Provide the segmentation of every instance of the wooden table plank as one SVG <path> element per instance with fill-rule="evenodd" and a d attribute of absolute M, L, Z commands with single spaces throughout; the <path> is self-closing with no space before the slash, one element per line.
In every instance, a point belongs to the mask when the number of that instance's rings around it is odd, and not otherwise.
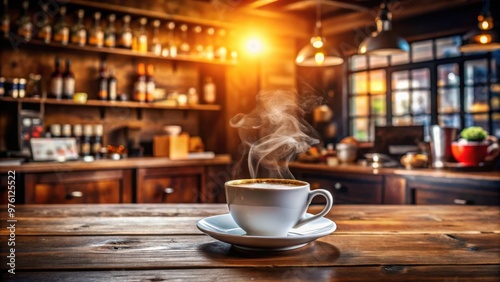
<path fill-rule="evenodd" d="M 495 234 L 396 235 L 351 235 L 332 235 L 321 238 L 299 249 L 285 252 L 255 252 L 241 251 L 229 245 L 206 236 L 24 236 L 16 237 L 16 269 L 23 270 L 85 269 L 89 270 L 104 269 L 142 269 L 255 267 L 263 266 L 290 267 L 399 265 L 500 265 L 500 236 Z M 0 264 L 5 267 L 7 253 L 2 249 Z M 7 237 L 3 236 L 0 241 L 0 245 L 5 246 Z"/>
<path fill-rule="evenodd" d="M 19 222 L 16 226 L 17 236 L 30 235 L 93 235 L 97 234 L 110 235 L 123 235 L 146 234 L 158 235 L 167 234 L 201 234 L 195 225 L 198 220 L 210 215 L 227 213 L 227 206 L 223 204 L 206 204 L 195 206 L 187 204 L 167 205 L 94 205 L 90 208 L 86 205 L 58 205 L 40 206 L 32 205 L 16 207 L 16 218 Z M 338 228 L 335 234 L 417 234 L 426 233 L 431 234 L 454 233 L 500 233 L 500 207 L 475 206 L 373 206 L 369 205 L 349 206 L 336 206 L 327 216 L 337 223 Z M 0 228 L 0 234 L 4 235 L 8 234 L 9 230 Z M 312 207 L 309 212 L 316 213 L 321 207 Z M 43 224 L 39 223 L 43 218 Z M 7 219 L 4 214 L 3 220 Z"/>
<path fill-rule="evenodd" d="M 43 225 L 40 225 L 40 218 L 30 218 L 18 219 L 16 229 L 16 236 L 37 235 L 71 235 L 75 236 L 100 234 L 107 235 L 178 235 L 182 234 L 191 235 L 199 235 L 204 234 L 196 228 L 196 223 L 202 217 L 168 217 L 164 218 L 146 217 L 129 217 L 125 218 L 113 217 L 90 218 L 69 217 L 65 218 L 48 218 L 43 220 Z M 451 222 L 447 220 L 437 221 L 427 219 L 410 221 L 406 220 L 381 220 L 359 219 L 335 220 L 334 216 L 330 216 L 336 223 L 338 227 L 334 234 L 421 234 L 466 233 L 470 234 L 491 233 L 500 233 L 500 222 L 491 218 L 480 221 L 468 220 Z M 8 235 L 9 229 L 0 229 L 0 235 Z"/>
<path fill-rule="evenodd" d="M 479 265 L 471 267 L 457 266 L 418 266 L 396 265 L 385 265 L 383 266 L 341 267 L 315 267 L 311 268 L 297 267 L 277 267 L 243 268 L 192 269 L 179 269 L 137 270 L 91 271 L 31 272 L 18 271 L 15 276 L 2 275 L 3 281 L 85 281 L 89 282 L 96 281 L 168 281 L 172 280 L 183 281 L 195 281 L 199 282 L 210 281 L 328 281 L 336 280 L 345 281 L 385 281 L 389 282 L 412 281 L 421 281 L 424 276 L 426 282 L 461 281 L 470 281 L 497 282 L 500 275 L 500 267 L 493 265 Z M 12 277 L 16 279 L 8 279 Z"/>

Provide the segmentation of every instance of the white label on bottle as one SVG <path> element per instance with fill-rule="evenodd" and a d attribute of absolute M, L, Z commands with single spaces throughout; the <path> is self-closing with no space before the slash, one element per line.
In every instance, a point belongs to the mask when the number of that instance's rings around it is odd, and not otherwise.
<path fill-rule="evenodd" d="M 144 93 L 146 93 L 146 82 L 144 81 L 137 81 L 135 84 L 135 92 Z"/>
<path fill-rule="evenodd" d="M 121 41 L 121 43 L 122 47 L 126 47 L 130 48 L 132 44 L 132 34 L 129 32 L 122 34 Z"/>
<path fill-rule="evenodd" d="M 155 82 L 153 81 L 149 81 L 148 83 L 147 81 L 146 88 L 146 93 L 150 94 L 153 93 L 154 93 L 155 89 Z"/>
<path fill-rule="evenodd" d="M 117 85 L 116 81 L 110 81 L 108 87 L 109 85 L 109 92 L 108 90 L 109 99 L 112 100 L 116 100 L 117 96 L 117 92 L 116 87 L 117 89 Z"/>
<path fill-rule="evenodd" d="M 74 93 L 75 85 L 75 79 L 72 77 L 65 77 L 63 81 L 63 95 L 67 97 L 72 97 Z"/>
<path fill-rule="evenodd" d="M 50 88 L 50 93 L 56 97 L 57 98 L 61 98 L 62 94 L 63 86 L 63 81 L 62 77 L 55 77 L 51 79 Z"/>

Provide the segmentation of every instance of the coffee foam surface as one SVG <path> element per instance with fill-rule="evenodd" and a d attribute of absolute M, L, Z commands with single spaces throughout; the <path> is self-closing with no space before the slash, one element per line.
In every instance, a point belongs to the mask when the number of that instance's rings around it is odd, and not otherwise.
<path fill-rule="evenodd" d="M 241 183 L 237 185 L 240 186 L 251 188 L 285 188 L 298 187 L 303 185 L 299 183 L 282 183 L 276 182 L 278 183 L 272 182 L 260 182 L 256 183 Z"/>

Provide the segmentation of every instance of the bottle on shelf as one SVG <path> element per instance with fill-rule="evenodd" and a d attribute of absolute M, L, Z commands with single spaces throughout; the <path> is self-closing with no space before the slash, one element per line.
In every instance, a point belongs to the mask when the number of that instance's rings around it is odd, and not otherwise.
<path fill-rule="evenodd" d="M 206 104 L 214 104 L 216 101 L 216 88 L 215 84 L 212 79 L 212 77 L 206 77 L 205 82 L 203 86 L 203 99 Z"/>
<path fill-rule="evenodd" d="M 214 40 L 215 30 L 213 27 L 208 27 L 210 28 L 207 28 L 205 52 L 205 58 L 209 60 L 213 60 L 215 56 Z"/>
<path fill-rule="evenodd" d="M 103 147 L 102 143 L 103 129 L 103 125 L 101 124 L 95 124 L 93 127 L 93 137 L 91 141 L 92 145 L 91 146 L 91 153 L 94 157 L 96 159 L 100 159 L 101 157 L 101 148 Z"/>
<path fill-rule="evenodd" d="M 135 35 L 135 36 L 132 49 L 135 51 L 143 52 L 147 52 L 148 50 L 148 38 L 146 29 L 147 19 L 148 18 L 143 17 L 139 19 L 140 26 Z"/>
<path fill-rule="evenodd" d="M 130 22 L 131 18 L 128 14 L 123 17 L 123 25 L 118 34 L 118 46 L 122 48 L 131 49 L 132 47 L 133 36 L 132 31 L 130 27 Z"/>
<path fill-rule="evenodd" d="M 201 58 L 205 57 L 204 51 L 204 47 L 203 40 L 204 37 L 202 33 L 203 30 L 201 26 L 200 25 L 196 25 L 193 29 L 194 45 L 194 55 Z"/>
<path fill-rule="evenodd" d="M 181 34 L 180 37 L 180 44 L 178 49 L 178 53 L 184 55 L 188 55 L 190 51 L 190 46 L 188 40 L 188 27 L 186 24 L 182 24 L 180 27 Z"/>
<path fill-rule="evenodd" d="M 98 96 L 100 100 L 107 100 L 108 98 L 108 80 L 106 74 L 106 66 L 105 61 L 101 61 L 100 64 L 99 68 L 98 87 Z"/>
<path fill-rule="evenodd" d="M 228 50 L 228 54 L 230 59 L 232 63 L 236 63 L 238 60 L 238 51 L 236 47 L 237 46 L 235 36 L 235 32 L 236 31 L 232 30 L 229 32 L 228 41 L 227 39 Z"/>
<path fill-rule="evenodd" d="M 167 57 L 167 56 L 172 57 L 176 57 L 177 55 L 177 45 L 175 41 L 175 22 L 168 22 L 167 25 L 167 43 L 165 48 L 163 49 L 162 56 Z"/>
<path fill-rule="evenodd" d="M 62 98 L 63 84 L 63 76 L 60 70 L 60 61 L 59 57 L 55 57 L 54 66 L 54 72 L 51 74 L 49 86 L 49 95 L 53 98 L 60 99 Z"/>
<path fill-rule="evenodd" d="M 158 56 L 160 56 L 162 52 L 162 48 L 159 36 L 159 28 L 161 23 L 159 20 L 155 20 L 154 22 L 153 20 L 153 36 L 151 42 L 151 52 Z"/>
<path fill-rule="evenodd" d="M 198 94 L 196 90 L 196 88 L 192 87 L 191 86 L 188 90 L 187 95 L 187 104 L 191 105 L 195 105 L 199 103 L 199 99 Z"/>
<path fill-rule="evenodd" d="M 76 146 L 78 155 L 81 156 L 82 154 L 82 150 L 81 146 L 82 142 L 83 132 L 82 125 L 80 124 L 75 124 L 73 127 L 73 137 L 75 138 L 76 142 Z"/>
<path fill-rule="evenodd" d="M 85 25 L 83 24 L 83 20 L 85 11 L 83 9 L 79 9 L 77 12 L 77 18 L 78 18 L 77 22 L 73 25 L 71 33 L 71 43 L 76 44 L 80 46 L 85 46 L 87 39 L 87 31 Z"/>
<path fill-rule="evenodd" d="M 109 72 L 108 83 L 107 81 L 108 91 L 108 96 L 110 101 L 116 101 L 117 99 L 117 80 L 115 74 L 114 69 L 111 68 Z"/>
<path fill-rule="evenodd" d="M 146 100 L 151 103 L 154 102 L 155 98 L 154 94 L 155 90 L 154 72 L 154 68 L 152 64 L 148 64 L 147 66 L 146 85 Z"/>
<path fill-rule="evenodd" d="M 62 76 L 63 78 L 63 94 L 64 98 L 69 99 L 73 99 L 73 97 L 75 90 L 75 78 L 73 73 L 71 70 L 71 63 L 70 59 L 66 59 L 65 64 L 65 71 Z"/>
<path fill-rule="evenodd" d="M 8 10 L 8 0 L 3 0 L 2 13 L 0 17 L 1 25 L 1 30 L 0 30 L 2 38 L 9 38 L 10 26 L 10 16 Z"/>
<path fill-rule="evenodd" d="M 146 100 L 146 83 L 145 66 L 143 63 L 139 63 L 137 69 L 137 76 L 136 80 L 134 84 L 134 100 L 140 102 L 145 102 Z"/>
<path fill-rule="evenodd" d="M 92 141 L 93 127 L 91 124 L 87 124 L 83 126 L 83 137 L 81 140 L 81 155 L 85 157 L 86 156 L 90 156 L 92 152 Z"/>
<path fill-rule="evenodd" d="M 115 21 L 116 17 L 113 13 L 108 16 L 108 25 L 106 30 L 104 34 L 104 46 L 111 48 L 114 48 L 116 44 L 116 36 Z"/>
<path fill-rule="evenodd" d="M 23 1 L 22 5 L 23 9 L 23 16 L 18 19 L 17 24 L 17 35 L 21 37 L 25 40 L 27 41 L 31 40 L 33 33 L 33 25 L 31 21 L 30 17 L 28 13 L 29 3 L 29 1 Z"/>
<path fill-rule="evenodd" d="M 88 44 L 92 46 L 101 47 L 103 46 L 104 37 L 104 33 L 100 23 L 101 16 L 101 12 L 95 12 L 94 15 L 94 24 L 90 30 L 89 31 L 89 35 Z"/>
<path fill-rule="evenodd" d="M 69 138 L 72 136 L 71 127 L 71 125 L 69 124 L 63 124 L 62 127 L 62 137 Z"/>
<path fill-rule="evenodd" d="M 57 138 L 61 137 L 61 125 L 59 124 L 52 124 L 50 127 L 50 137 L 53 138 Z"/>
<path fill-rule="evenodd" d="M 216 41 L 215 45 L 216 47 L 215 54 L 215 58 L 221 61 L 225 62 L 227 59 L 228 51 L 226 45 L 226 35 L 227 33 L 225 29 L 220 29 L 218 32 Z"/>
<path fill-rule="evenodd" d="M 46 15 L 41 19 L 40 26 L 39 24 L 40 28 L 38 31 L 37 38 L 43 41 L 44 43 L 49 44 L 51 40 L 52 34 L 52 27 L 49 22 L 47 14 L 48 14 L 48 3 L 43 3 L 45 4 L 41 4 L 41 8 L 44 13 L 42 14 Z"/>
<path fill-rule="evenodd" d="M 59 17 L 57 22 L 54 26 L 53 37 L 53 41 L 56 42 L 66 45 L 68 43 L 69 39 L 69 28 L 67 24 L 65 22 L 66 8 L 65 6 L 61 6 L 59 10 Z"/>

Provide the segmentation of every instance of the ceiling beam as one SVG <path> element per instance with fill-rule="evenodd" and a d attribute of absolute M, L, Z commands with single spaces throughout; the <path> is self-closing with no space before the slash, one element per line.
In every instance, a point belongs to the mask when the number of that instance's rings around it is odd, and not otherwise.
<path fill-rule="evenodd" d="M 329 1 L 321 0 L 319 1 L 321 5 L 333 7 L 338 8 L 347 9 L 355 11 L 365 12 L 371 10 L 361 5 L 354 4 L 331 0 Z M 302 0 L 304 1 L 299 1 L 282 6 L 285 11 L 295 11 L 309 9 L 307 8 L 313 7 L 317 4 L 317 0 Z"/>
<path fill-rule="evenodd" d="M 481 0 L 455 0 L 451 1 L 447 0 L 426 0 L 424 1 L 419 1 L 417 6 L 416 1 L 402 1 L 398 3 L 399 6 L 392 10 L 394 20 L 399 20 L 442 10 L 461 6 L 481 2 Z M 375 16 L 378 11 L 378 7 L 376 7 L 367 12 L 357 12 L 322 20 L 323 31 L 325 35 L 332 35 L 349 31 L 353 31 L 358 28 L 373 27 L 374 25 Z"/>

